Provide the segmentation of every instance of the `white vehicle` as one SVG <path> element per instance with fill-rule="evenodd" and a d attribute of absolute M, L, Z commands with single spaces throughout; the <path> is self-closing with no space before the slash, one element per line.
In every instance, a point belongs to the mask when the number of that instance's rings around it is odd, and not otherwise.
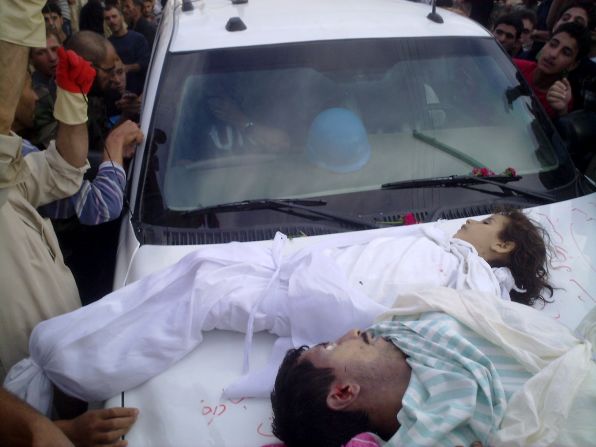
<path fill-rule="evenodd" d="M 278 230 L 291 237 L 288 252 L 322 241 L 337 233 L 383 232 L 400 224 L 409 212 L 424 224 L 443 219 L 445 228 L 454 232 L 466 218 L 489 214 L 496 204 L 522 207 L 550 232 L 555 250 L 551 271 L 556 301 L 543 310 L 573 329 L 596 302 L 596 197 L 594 185 L 576 171 L 559 136 L 504 51 L 485 29 L 461 16 L 437 8 L 443 23 L 428 19 L 432 7 L 402 0 L 208 0 L 190 1 L 170 0 L 162 16 L 145 91 L 141 127 L 147 139 L 137 152 L 130 180 L 131 214 L 121 228 L 115 285 L 116 289 L 177 262 L 183 256 L 208 244 L 224 244 L 231 241 L 268 245 Z M 241 374 L 244 335 L 213 330 L 196 350 L 163 374 L 108 401 L 107 405 L 138 406 L 142 413 L 127 438 L 132 446 L 257 446 L 275 442 L 270 432 L 270 408 L 267 399 L 222 400 L 220 391 Z M 275 337 L 255 333 L 252 366 L 264 365 Z M 473 169 L 484 167 L 498 174 L 513 166 L 517 176 L 495 176 L 491 181 L 469 175 Z"/>

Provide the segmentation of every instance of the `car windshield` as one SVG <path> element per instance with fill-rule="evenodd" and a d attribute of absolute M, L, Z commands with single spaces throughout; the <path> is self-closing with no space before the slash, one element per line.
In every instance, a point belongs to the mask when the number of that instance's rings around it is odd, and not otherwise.
<path fill-rule="evenodd" d="M 556 172 L 561 163 L 552 144 L 552 129 L 520 84 L 514 67 L 492 38 L 440 37 L 325 41 L 211 50 L 167 55 L 151 123 L 149 142 L 150 148 L 142 195 L 142 220 L 150 223 L 165 213 L 188 213 L 201 208 L 256 199 L 305 199 L 377 191 L 385 183 L 470 173 L 476 167 L 486 167 L 497 174 L 512 166 L 522 177 Z M 549 188 L 539 183 L 543 191 Z"/>

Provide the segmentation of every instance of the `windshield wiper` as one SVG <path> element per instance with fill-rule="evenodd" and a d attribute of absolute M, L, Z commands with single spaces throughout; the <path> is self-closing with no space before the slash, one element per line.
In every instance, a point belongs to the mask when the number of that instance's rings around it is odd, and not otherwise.
<path fill-rule="evenodd" d="M 512 181 L 518 181 L 523 177 L 519 176 L 503 176 L 479 177 L 467 175 L 453 175 L 449 176 L 423 179 L 410 180 L 388 183 L 380 185 L 382 189 L 403 189 L 433 187 L 464 187 L 477 184 L 487 184 L 497 186 L 504 192 L 513 192 L 528 198 L 537 199 L 546 203 L 552 203 L 557 200 L 549 195 L 534 191 L 528 190 L 515 186 L 506 184 Z M 491 192 L 482 190 L 482 192 Z"/>
<path fill-rule="evenodd" d="M 264 209 L 288 212 L 298 210 L 305 211 L 314 215 L 327 218 L 333 220 L 363 227 L 369 229 L 380 228 L 376 225 L 368 221 L 355 217 L 338 214 L 328 211 L 324 211 L 313 209 L 312 207 L 325 205 L 328 203 L 322 200 L 302 199 L 254 199 L 205 207 L 184 213 L 186 215 L 204 214 L 214 212 L 223 212 Z"/>

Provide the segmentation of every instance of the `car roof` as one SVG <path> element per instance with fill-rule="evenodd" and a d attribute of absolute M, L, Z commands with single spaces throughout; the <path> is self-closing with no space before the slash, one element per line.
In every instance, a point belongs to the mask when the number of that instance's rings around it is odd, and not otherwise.
<path fill-rule="evenodd" d="M 250 0 L 243 4 L 233 4 L 233 0 L 196 0 L 189 2 L 193 10 L 183 11 L 183 0 L 177 0 L 166 11 L 174 16 L 175 25 L 169 50 L 173 53 L 208 49 L 336 39 L 404 37 L 473 36 L 491 36 L 488 32 L 470 19 L 440 8 L 436 9 L 444 21 L 441 25 L 426 18 L 432 8 L 428 5 L 402 0 Z M 239 17 L 247 28 L 241 31 L 227 31 L 226 26 L 230 18 Z"/>

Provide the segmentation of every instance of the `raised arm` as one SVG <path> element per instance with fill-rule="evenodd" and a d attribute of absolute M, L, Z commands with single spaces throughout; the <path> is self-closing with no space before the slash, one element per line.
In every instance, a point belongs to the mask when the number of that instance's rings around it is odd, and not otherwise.
<path fill-rule="evenodd" d="M 16 110 L 24 85 L 30 47 L 36 47 L 45 46 L 45 31 L 43 17 L 40 11 L 45 1 L 41 0 L 1 0 L 0 5 L 0 207 L 6 201 L 9 188 L 18 183 L 28 172 L 20 151 L 20 140 L 16 137 L 10 136 L 10 131 Z"/>
<path fill-rule="evenodd" d="M 54 112 L 55 117 L 59 123 L 56 145 L 58 151 L 65 161 L 77 168 L 83 167 L 86 163 L 88 151 L 87 116 L 87 95 L 93 83 L 95 72 L 90 63 L 72 51 L 61 47 L 58 51 L 58 64 L 56 72 L 57 96 Z"/>

